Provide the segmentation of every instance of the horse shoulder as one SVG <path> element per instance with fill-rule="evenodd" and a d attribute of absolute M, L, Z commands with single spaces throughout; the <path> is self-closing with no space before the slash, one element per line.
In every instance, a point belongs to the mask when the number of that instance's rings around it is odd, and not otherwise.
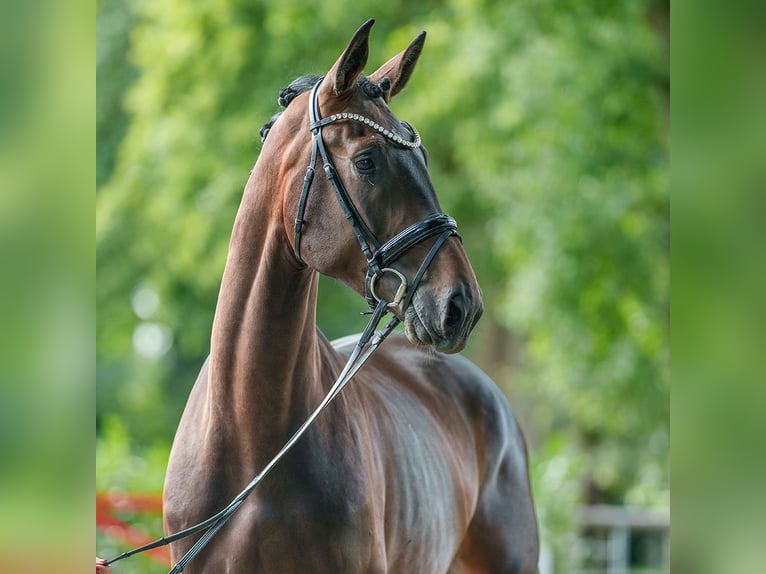
<path fill-rule="evenodd" d="M 454 571 L 497 572 L 535 572 L 539 550 L 539 541 L 528 473 L 528 456 L 525 438 L 507 398 L 491 378 L 472 362 L 461 355 L 445 355 L 410 345 L 401 337 L 388 350 L 399 364 L 417 375 L 405 382 L 422 393 L 421 398 L 439 421 L 449 439 L 451 450 L 442 454 L 454 461 L 457 476 L 462 483 L 462 496 L 457 496 L 458 504 L 467 515 L 463 537 L 452 567 Z"/>
<path fill-rule="evenodd" d="M 476 365 L 463 356 L 455 355 L 446 358 L 446 362 L 450 365 L 461 391 L 465 406 L 474 426 L 478 443 L 476 448 L 482 451 L 482 475 L 487 479 L 497 474 L 503 464 L 512 466 L 516 473 L 526 473 L 527 465 L 527 456 L 526 441 L 512 408 L 505 395 L 491 378 Z"/>
<path fill-rule="evenodd" d="M 480 492 L 471 522 L 455 562 L 455 571 L 532 573 L 537 571 L 539 541 L 528 471 L 528 455 L 525 437 L 506 397 L 492 380 L 474 364 L 461 356 L 447 359 L 461 375 L 457 377 L 463 387 L 476 432 L 476 449 L 480 459 L 481 477 Z"/>

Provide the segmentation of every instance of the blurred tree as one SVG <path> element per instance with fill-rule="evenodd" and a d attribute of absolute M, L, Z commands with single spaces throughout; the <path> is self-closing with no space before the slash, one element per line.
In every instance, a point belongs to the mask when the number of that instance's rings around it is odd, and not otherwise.
<path fill-rule="evenodd" d="M 136 77 L 136 70 L 125 57 L 129 48 L 130 32 L 135 22 L 131 5 L 123 0 L 101 0 L 97 14 L 96 63 L 97 84 L 96 133 L 97 140 L 96 179 L 97 189 L 108 180 L 114 167 L 118 147 L 124 136 L 128 123 L 128 116 L 123 107 L 124 95 Z"/>
<path fill-rule="evenodd" d="M 533 442 L 533 475 L 545 526 L 560 521 L 563 496 L 570 508 L 585 489 L 593 500 L 647 504 L 664 502 L 668 487 L 668 359 L 667 352 L 668 230 L 667 131 L 664 92 L 669 74 L 662 42 L 650 17 L 666 5 L 648 0 L 628 3 L 474 0 L 391 2 L 325 0 L 320 8 L 305 0 L 241 0 L 142 2 L 103 0 L 99 13 L 99 133 L 97 228 L 99 417 L 120 416 L 137 445 L 168 444 L 187 394 L 205 355 L 230 231 L 242 189 L 259 150 L 258 129 L 275 110 L 277 91 L 300 73 L 323 73 L 334 62 L 353 30 L 373 15 L 370 70 L 404 47 L 421 28 L 429 31 L 425 52 L 407 90 L 393 101 L 394 111 L 417 125 L 431 153 L 431 172 L 445 211 L 456 216 L 485 294 L 487 312 L 468 349 L 510 394 Z M 347 309 L 363 308 L 355 295 L 322 280 L 318 321 L 330 338 L 361 329 L 363 322 Z"/>

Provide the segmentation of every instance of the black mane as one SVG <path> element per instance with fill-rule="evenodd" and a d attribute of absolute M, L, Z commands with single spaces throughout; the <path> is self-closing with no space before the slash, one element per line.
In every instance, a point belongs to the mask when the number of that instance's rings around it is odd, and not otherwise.
<path fill-rule="evenodd" d="M 285 88 L 281 89 L 277 101 L 278 105 L 283 109 L 274 114 L 270 119 L 259 131 L 262 143 L 264 142 L 269 132 L 281 114 L 298 95 L 308 91 L 320 80 L 322 76 L 314 75 L 304 75 L 295 79 Z M 391 86 L 389 79 L 385 78 L 378 84 L 373 83 L 365 76 L 360 76 L 356 83 L 368 97 L 372 99 L 383 96 L 383 94 L 389 90 Z"/>

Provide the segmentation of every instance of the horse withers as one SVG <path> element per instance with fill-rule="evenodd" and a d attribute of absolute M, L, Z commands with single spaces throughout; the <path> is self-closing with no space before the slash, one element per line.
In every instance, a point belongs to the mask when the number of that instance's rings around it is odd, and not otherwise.
<path fill-rule="evenodd" d="M 265 144 L 248 181 L 234 225 L 213 326 L 210 353 L 191 392 L 173 444 L 164 489 L 164 520 L 167 533 L 177 532 L 219 511 L 265 466 L 329 391 L 356 341 L 356 336 L 329 343 L 315 325 L 318 274 L 333 276 L 374 303 L 382 298 L 405 327 L 405 336 L 393 334 L 368 361 L 351 382 L 186 570 L 192 572 L 239 573 L 531 573 L 537 571 L 538 539 L 523 435 L 503 394 L 483 372 L 458 353 L 482 312 L 481 293 L 452 219 L 442 213 L 428 173 L 428 157 L 413 127 L 397 120 L 387 104 L 406 84 L 422 51 L 425 33 L 368 77 L 362 74 L 368 55 L 369 20 L 358 31 L 324 78 L 302 77 L 281 93 L 284 110 L 263 131 Z M 176 562 L 194 543 L 195 537 L 170 545 Z"/>

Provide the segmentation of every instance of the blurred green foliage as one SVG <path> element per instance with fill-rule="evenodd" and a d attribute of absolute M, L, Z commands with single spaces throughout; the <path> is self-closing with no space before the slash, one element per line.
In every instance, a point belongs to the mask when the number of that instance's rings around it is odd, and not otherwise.
<path fill-rule="evenodd" d="M 684 29 L 674 42 L 673 53 L 680 63 L 673 93 L 673 230 L 673 457 L 674 511 L 673 555 L 674 570 L 710 574 L 726 571 L 754 574 L 761 571 L 766 560 L 766 462 L 763 439 L 766 434 L 766 399 L 764 342 L 766 338 L 766 217 L 766 106 L 766 76 L 762 72 L 766 45 L 760 24 L 766 16 L 764 4 L 740 3 L 733 9 L 710 4 L 701 13 L 695 3 L 690 27 L 682 11 L 673 13 L 674 26 Z M 699 69 L 693 63 L 705 62 Z"/>
<path fill-rule="evenodd" d="M 277 91 L 301 73 L 325 73 L 355 30 L 370 15 L 378 19 L 371 36 L 370 71 L 400 50 L 423 28 L 429 32 L 424 53 L 408 88 L 392 102 L 395 113 L 417 125 L 430 152 L 432 177 L 445 210 L 456 217 L 485 295 L 486 312 L 467 351 L 510 396 L 531 442 L 532 472 L 544 537 L 565 557 L 573 510 L 582 500 L 647 505 L 668 505 L 669 378 L 668 373 L 668 122 L 667 3 L 662 1 L 606 2 L 468 0 L 389 2 L 327 0 L 320 5 L 302 0 L 128 1 L 101 0 L 98 13 L 97 200 L 97 392 L 99 488 L 160 490 L 163 460 L 155 454 L 167 449 L 190 388 L 208 350 L 210 329 L 231 227 L 245 181 L 259 151 L 258 129 L 276 109 Z M 357 296 L 323 280 L 317 320 L 329 338 L 360 330 L 364 321 L 348 309 L 364 308 Z M 153 468 L 145 481 L 133 481 L 130 466 L 140 459 Z M 111 458 L 119 441 L 126 457 Z"/>
<path fill-rule="evenodd" d="M 92 240 L 94 128 L 95 83 L 92 71 L 95 7 L 45 1 L 0 3 L 0 510 L 0 572 L 30 572 L 48 570 L 64 573 L 80 571 L 77 554 L 82 545 L 76 534 L 83 528 L 93 528 L 92 465 L 92 417 L 95 381 L 92 350 L 94 275 Z M 86 250 L 90 260 L 77 259 Z"/>

